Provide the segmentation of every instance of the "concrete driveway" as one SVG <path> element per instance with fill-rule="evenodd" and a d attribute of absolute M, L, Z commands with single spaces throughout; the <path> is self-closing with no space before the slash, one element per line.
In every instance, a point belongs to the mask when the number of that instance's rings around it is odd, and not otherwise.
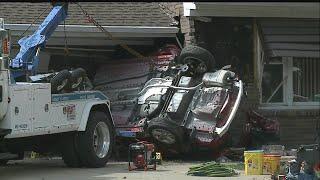
<path fill-rule="evenodd" d="M 230 179 L 236 179 L 265 180 L 270 179 L 270 176 L 244 176 L 242 171 L 240 176 L 235 177 L 219 178 L 198 177 L 194 176 L 187 176 L 186 173 L 189 167 L 200 162 L 177 162 L 167 161 L 162 164 L 164 165 L 158 166 L 158 171 L 127 171 L 127 162 L 110 162 L 103 168 L 92 169 L 90 168 L 70 168 L 66 167 L 61 159 L 45 160 L 47 159 L 29 159 L 27 160 L 15 161 L 9 162 L 8 166 L 4 167 L 0 167 L 0 180 L 89 180 L 109 180 L 117 179 L 140 180 L 181 180 L 190 180 L 223 179 L 225 180 Z"/>

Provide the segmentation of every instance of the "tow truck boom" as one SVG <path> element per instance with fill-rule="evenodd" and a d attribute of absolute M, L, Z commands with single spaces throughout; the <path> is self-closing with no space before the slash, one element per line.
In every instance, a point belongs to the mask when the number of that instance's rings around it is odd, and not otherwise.
<path fill-rule="evenodd" d="M 58 2 L 60 3 L 53 3 L 53 8 L 49 14 L 38 28 L 32 35 L 21 38 L 18 42 L 20 46 L 20 50 L 16 57 L 12 60 L 10 64 L 10 68 L 17 70 L 12 71 L 13 77 L 16 78 L 27 74 L 25 73 L 30 71 L 33 76 L 38 68 L 39 62 L 39 52 L 41 48 L 44 48 L 47 41 L 58 26 L 62 22 L 66 19 L 67 15 L 68 7 L 68 3 L 64 3 Z"/>

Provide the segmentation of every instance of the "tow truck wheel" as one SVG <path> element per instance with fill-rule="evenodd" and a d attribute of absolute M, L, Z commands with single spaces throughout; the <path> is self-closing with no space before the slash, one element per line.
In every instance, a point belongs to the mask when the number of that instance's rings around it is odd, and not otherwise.
<path fill-rule="evenodd" d="M 77 150 L 76 146 L 77 140 L 76 142 L 77 134 L 75 133 L 68 133 L 63 136 L 61 141 L 62 143 L 62 158 L 65 164 L 69 167 L 80 167 L 82 166 Z"/>
<path fill-rule="evenodd" d="M 9 160 L 0 160 L 0 166 L 4 166 L 7 165 L 7 164 Z"/>
<path fill-rule="evenodd" d="M 70 80 L 68 84 L 68 88 L 74 90 L 75 90 L 84 82 L 86 75 L 86 71 L 82 68 L 78 68 L 72 71 Z"/>
<path fill-rule="evenodd" d="M 199 73 L 203 73 L 207 71 L 213 71 L 215 67 L 215 60 L 213 55 L 207 50 L 201 47 L 197 46 L 188 46 L 184 48 L 183 48 L 178 59 L 177 58 L 178 63 L 185 64 L 190 64 L 188 65 L 194 66 L 195 71 Z"/>
<path fill-rule="evenodd" d="M 67 85 L 70 77 L 71 75 L 71 73 L 67 70 L 63 70 L 61 71 L 54 76 L 50 81 L 51 85 L 51 89 L 52 93 L 58 93 L 62 91 Z"/>
<path fill-rule="evenodd" d="M 87 167 L 104 167 L 111 155 L 112 150 L 114 145 L 114 134 L 112 126 L 111 121 L 105 113 L 97 111 L 92 111 L 89 116 L 86 129 L 84 132 L 79 132 L 78 145 L 79 143 L 79 156 L 82 163 Z"/>

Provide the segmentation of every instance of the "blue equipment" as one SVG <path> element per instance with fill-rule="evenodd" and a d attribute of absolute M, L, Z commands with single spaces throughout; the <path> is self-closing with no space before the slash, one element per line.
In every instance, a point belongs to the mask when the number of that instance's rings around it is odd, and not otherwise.
<path fill-rule="evenodd" d="M 16 57 L 11 61 L 10 66 L 11 69 L 15 69 L 12 72 L 13 77 L 15 78 L 26 75 L 29 71 L 33 75 L 35 74 L 39 64 L 39 52 L 41 48 L 44 48 L 47 41 L 51 36 L 54 31 L 58 26 L 62 22 L 66 19 L 67 15 L 68 7 L 68 3 L 55 3 L 53 8 L 49 14 L 38 28 L 32 35 L 21 38 L 18 42 L 20 46 L 20 50 Z"/>

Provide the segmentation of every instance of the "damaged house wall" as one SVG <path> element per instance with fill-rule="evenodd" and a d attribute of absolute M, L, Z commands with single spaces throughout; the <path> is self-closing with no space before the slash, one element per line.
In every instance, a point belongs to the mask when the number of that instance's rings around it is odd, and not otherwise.
<path fill-rule="evenodd" d="M 250 25 L 252 42 L 251 49 L 245 53 L 252 55 L 249 63 L 251 60 L 250 76 L 244 80 L 247 84 L 248 97 L 241 109 L 237 112 L 237 117 L 233 123 L 230 130 L 235 136 L 241 133 L 244 121 L 246 117 L 245 112 L 251 108 L 257 110 L 265 116 L 269 118 L 277 120 L 280 124 L 280 141 L 275 143 L 279 143 L 287 146 L 288 148 L 303 144 L 314 143 L 316 135 L 316 127 L 320 120 L 319 79 L 320 60 L 319 55 L 319 4 L 297 3 L 284 3 L 283 6 L 278 6 L 277 3 L 261 3 L 254 5 L 251 3 L 194 3 L 195 7 L 188 10 L 189 15 L 185 19 L 190 20 L 189 23 L 181 23 L 181 29 L 186 28 L 185 32 L 195 31 L 193 43 L 204 47 L 211 51 L 216 58 L 217 62 L 225 63 L 225 60 L 230 58 L 219 55 L 223 51 L 216 49 L 222 46 L 228 47 L 231 41 L 227 37 L 221 37 L 222 40 L 217 40 L 223 33 L 219 34 L 217 30 L 223 26 L 227 27 L 230 19 L 237 23 L 245 20 L 251 22 L 244 26 Z M 268 94 L 266 95 L 263 85 L 266 78 L 266 71 L 272 70 L 274 64 L 274 69 L 273 77 L 278 77 L 272 82 L 273 91 Z M 226 34 L 234 29 L 235 25 L 231 25 L 224 33 Z M 262 27 L 262 23 L 270 25 Z M 225 20 L 225 23 L 216 23 Z M 287 8 L 285 12 L 281 8 Z M 191 28 L 190 24 L 195 24 Z M 281 11 L 284 13 L 276 13 Z M 214 27 L 214 23 L 218 24 Z M 278 87 L 278 91 L 274 91 Z M 270 99 L 268 103 L 265 102 Z M 280 71 L 276 70 L 277 67 Z M 273 97 L 270 96 L 274 93 Z"/>

